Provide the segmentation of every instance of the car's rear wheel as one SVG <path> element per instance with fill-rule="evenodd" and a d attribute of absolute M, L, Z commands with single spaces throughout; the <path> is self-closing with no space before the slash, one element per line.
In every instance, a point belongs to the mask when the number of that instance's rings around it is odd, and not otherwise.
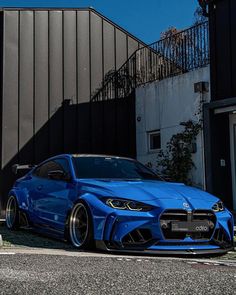
<path fill-rule="evenodd" d="M 81 201 L 79 201 L 74 207 L 72 210 L 69 220 L 69 236 L 73 246 L 79 249 L 91 249 L 94 247 L 93 230 L 93 226 L 91 214 L 88 206 L 85 202 Z"/>
<path fill-rule="evenodd" d="M 19 228 L 19 209 L 16 197 L 14 196 L 10 196 L 7 203 L 6 210 L 6 222 L 7 228 L 11 230 L 15 230 Z"/>

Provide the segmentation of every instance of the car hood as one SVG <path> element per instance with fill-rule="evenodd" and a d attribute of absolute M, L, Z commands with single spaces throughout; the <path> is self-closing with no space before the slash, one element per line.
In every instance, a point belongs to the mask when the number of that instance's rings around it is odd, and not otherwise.
<path fill-rule="evenodd" d="M 216 202 L 218 199 L 210 194 L 199 189 L 187 186 L 181 183 L 172 183 L 168 182 L 147 180 L 137 181 L 128 181 L 106 180 L 96 180 L 85 180 L 79 181 L 81 189 L 86 192 L 92 193 L 101 196 L 118 197 L 126 199 L 130 199 L 144 202 L 158 200 L 176 200 L 187 201 L 191 203 L 195 200 L 203 200 L 207 202 Z"/>

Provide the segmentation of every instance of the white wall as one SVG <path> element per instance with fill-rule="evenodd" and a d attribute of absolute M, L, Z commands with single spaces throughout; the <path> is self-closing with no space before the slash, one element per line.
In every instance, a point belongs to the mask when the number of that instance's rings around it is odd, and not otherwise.
<path fill-rule="evenodd" d="M 148 137 L 147 132 L 159 129 L 161 130 L 161 148 L 165 150 L 166 143 L 170 140 L 171 136 L 184 129 L 180 124 L 180 122 L 191 120 L 197 121 L 196 113 L 197 113 L 202 99 L 207 103 L 210 99 L 210 93 L 204 93 L 202 97 L 200 93 L 194 93 L 194 84 L 201 81 L 208 82 L 210 81 L 210 74 L 209 67 L 198 69 L 188 73 L 152 83 L 139 87 L 136 91 L 136 118 L 140 118 L 136 122 L 137 154 L 138 160 L 145 164 L 151 162 L 154 169 L 156 168 L 157 157 L 157 153 L 149 153 L 148 148 Z M 192 169 L 192 179 L 195 186 L 204 187 L 204 174 L 203 151 L 203 134 L 202 133 L 198 135 L 197 142 L 197 150 L 196 154 L 193 154 L 193 159 L 197 169 Z"/>

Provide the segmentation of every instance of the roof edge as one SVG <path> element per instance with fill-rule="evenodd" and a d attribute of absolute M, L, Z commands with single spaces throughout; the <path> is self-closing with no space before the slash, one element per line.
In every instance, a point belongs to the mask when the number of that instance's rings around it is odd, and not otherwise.
<path fill-rule="evenodd" d="M 129 36 L 133 39 L 140 43 L 144 46 L 148 46 L 148 44 L 143 41 L 113 21 L 92 7 L 79 7 L 75 8 L 71 7 L 72 8 L 54 7 L 8 7 L 2 7 L 1 9 L 0 7 L 0 11 L 51 11 L 55 10 L 66 11 L 89 11 L 94 13 L 112 25 L 116 26 L 115 27 Z"/>

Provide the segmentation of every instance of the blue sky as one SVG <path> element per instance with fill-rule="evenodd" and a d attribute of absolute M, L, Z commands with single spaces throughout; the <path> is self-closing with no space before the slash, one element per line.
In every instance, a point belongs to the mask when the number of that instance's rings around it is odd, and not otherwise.
<path fill-rule="evenodd" d="M 33 0 L 0 0 L 0 7 L 92 7 L 136 36 L 145 42 L 150 43 L 159 39 L 160 33 L 169 27 L 174 26 L 180 29 L 188 27 L 193 23 L 193 15 L 197 5 L 197 0 L 119 0 L 51 0 Z"/>

